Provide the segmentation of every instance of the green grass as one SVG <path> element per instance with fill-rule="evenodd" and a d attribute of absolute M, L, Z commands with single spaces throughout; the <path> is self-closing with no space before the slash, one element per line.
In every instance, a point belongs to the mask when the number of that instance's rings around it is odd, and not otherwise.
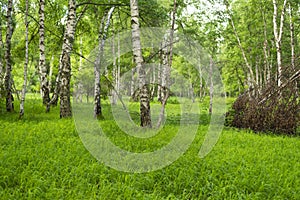
<path fill-rule="evenodd" d="M 206 109 L 202 110 L 201 119 L 203 123 L 199 127 L 197 136 L 187 152 L 173 164 L 163 169 L 149 173 L 135 174 L 120 172 L 105 166 L 94 158 L 84 147 L 76 131 L 73 119 L 59 119 L 59 109 L 54 107 L 49 114 L 44 114 L 44 109 L 40 104 L 40 100 L 31 99 L 26 102 L 24 119 L 18 120 L 18 113 L 7 114 L 0 105 L 0 117 L 0 199 L 300 199 L 300 142 L 299 137 L 292 137 L 255 134 L 251 132 L 225 128 L 217 144 L 209 155 L 202 159 L 198 158 L 198 152 L 203 141 L 205 132 L 208 127 L 208 117 L 204 113 Z M 106 117 L 100 124 L 105 127 L 105 131 L 114 143 L 125 149 L 140 152 L 145 150 L 150 151 L 161 147 L 167 143 L 173 136 L 178 127 L 176 123 L 178 115 L 176 108 L 177 104 L 169 104 L 170 116 L 160 134 L 152 138 L 147 142 L 142 142 L 118 131 L 107 105 L 103 107 Z M 138 105 L 132 104 L 132 116 L 137 118 Z M 18 109 L 18 101 L 14 107 Z"/>

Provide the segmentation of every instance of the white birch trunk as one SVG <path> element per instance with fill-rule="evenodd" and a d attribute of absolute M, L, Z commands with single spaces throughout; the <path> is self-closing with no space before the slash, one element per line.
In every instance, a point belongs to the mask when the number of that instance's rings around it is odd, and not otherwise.
<path fill-rule="evenodd" d="M 295 69 L 295 45 L 294 34 L 295 36 L 294 31 L 294 24 L 292 16 L 293 18 L 293 11 L 291 5 L 291 3 L 289 3 L 289 18 L 290 28 L 291 50 L 291 63 L 292 69 Z"/>
<path fill-rule="evenodd" d="M 275 41 L 277 56 L 277 83 L 279 87 L 281 86 L 282 82 L 282 71 L 283 73 L 282 65 L 281 44 L 282 40 L 283 28 L 284 23 L 285 11 L 287 0 L 284 0 L 284 2 L 280 18 L 280 26 L 278 31 L 278 27 L 277 23 L 278 15 L 278 8 L 277 1 L 275 0 L 273 0 L 274 13 L 273 14 L 273 26 Z"/>
<path fill-rule="evenodd" d="M 103 19 L 100 26 L 99 35 L 99 40 L 98 49 L 99 53 L 96 60 L 94 67 L 95 78 L 94 97 L 94 117 L 97 118 L 103 118 L 101 104 L 101 85 L 100 80 L 101 76 L 100 72 L 101 64 L 103 56 L 103 52 L 106 39 L 107 35 L 108 28 L 110 24 L 111 17 L 115 7 L 112 7 L 109 11 L 107 15 L 107 21 L 102 31 L 102 26 L 104 21 Z"/>
<path fill-rule="evenodd" d="M 48 78 L 49 76 L 49 81 L 47 82 L 49 82 L 48 86 L 49 90 L 49 95 L 51 93 L 52 83 L 53 68 L 53 65 L 54 57 L 52 54 L 50 65 L 49 74 Z"/>
<path fill-rule="evenodd" d="M 68 15 L 67 19 L 66 26 L 62 48 L 62 51 L 60 59 L 61 78 L 60 85 L 60 117 L 62 118 L 71 117 L 72 115 L 71 103 L 70 98 L 70 92 L 71 70 L 71 53 L 73 48 L 73 44 L 75 39 L 76 21 L 76 0 L 69 0 L 68 9 Z"/>
<path fill-rule="evenodd" d="M 146 84 L 146 73 L 143 64 L 142 45 L 141 47 L 140 34 L 139 14 L 138 5 L 138 0 L 130 0 L 131 16 L 132 39 L 132 43 L 133 53 L 135 63 L 138 70 L 139 78 L 139 86 L 140 90 L 139 94 L 140 100 L 140 113 L 141 127 L 152 127 L 151 120 L 150 107 L 149 90 Z"/>
<path fill-rule="evenodd" d="M 47 105 L 50 100 L 49 93 L 48 81 L 47 76 L 46 58 L 45 55 L 45 30 L 44 26 L 45 20 L 45 15 L 44 10 L 45 4 L 45 0 L 40 0 L 39 5 L 39 37 L 40 35 L 39 42 L 39 51 L 40 55 L 39 56 L 39 66 L 40 78 L 40 82 L 41 92 L 44 106 L 45 105 Z"/>
<path fill-rule="evenodd" d="M 27 81 L 27 77 L 28 59 L 28 29 L 29 25 L 28 20 L 28 0 L 26 0 L 26 5 L 25 18 L 24 22 L 25 22 L 25 55 L 24 72 L 24 78 L 22 90 L 21 97 L 20 107 L 19 118 L 21 118 L 24 114 L 24 107 L 26 92 Z"/>

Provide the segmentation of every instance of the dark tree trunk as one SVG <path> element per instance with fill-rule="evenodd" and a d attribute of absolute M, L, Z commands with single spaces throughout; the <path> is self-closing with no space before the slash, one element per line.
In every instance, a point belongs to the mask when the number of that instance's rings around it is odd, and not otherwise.
<path fill-rule="evenodd" d="M 11 74 L 12 70 L 11 61 L 11 40 L 13 33 L 13 25 L 12 16 L 13 0 L 8 0 L 7 11 L 7 16 L 6 14 L 7 22 L 6 41 L 6 49 L 5 53 L 6 69 L 5 80 L 6 100 L 6 109 L 9 113 L 10 112 L 14 111 L 13 99 L 12 90 L 12 78 Z"/>

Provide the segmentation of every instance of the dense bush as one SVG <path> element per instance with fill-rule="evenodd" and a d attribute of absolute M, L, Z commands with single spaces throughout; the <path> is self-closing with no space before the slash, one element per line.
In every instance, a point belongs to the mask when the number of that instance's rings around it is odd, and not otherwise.
<path fill-rule="evenodd" d="M 239 97 L 234 103 L 231 110 L 227 114 L 227 125 L 239 128 L 248 128 L 256 132 L 270 132 L 282 134 L 286 134 L 293 135 L 298 134 L 298 129 L 300 117 L 300 106 L 298 96 L 298 89 L 295 85 L 295 82 L 289 82 L 286 86 L 282 88 L 278 88 L 275 83 L 270 84 L 265 90 L 261 91 L 257 90 L 248 91 Z"/>

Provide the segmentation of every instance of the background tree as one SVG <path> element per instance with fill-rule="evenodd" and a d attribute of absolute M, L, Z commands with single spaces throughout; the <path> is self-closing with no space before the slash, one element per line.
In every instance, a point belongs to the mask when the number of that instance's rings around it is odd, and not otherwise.
<path fill-rule="evenodd" d="M 28 61 L 28 42 L 29 44 L 28 37 L 28 32 L 29 26 L 28 17 L 28 13 L 29 5 L 28 0 L 26 0 L 25 7 L 25 17 L 24 22 L 26 27 L 25 30 L 25 55 L 24 72 L 24 81 L 21 96 L 20 110 L 19 117 L 20 119 L 24 114 L 24 107 L 26 92 L 27 83 L 27 79 Z"/>

